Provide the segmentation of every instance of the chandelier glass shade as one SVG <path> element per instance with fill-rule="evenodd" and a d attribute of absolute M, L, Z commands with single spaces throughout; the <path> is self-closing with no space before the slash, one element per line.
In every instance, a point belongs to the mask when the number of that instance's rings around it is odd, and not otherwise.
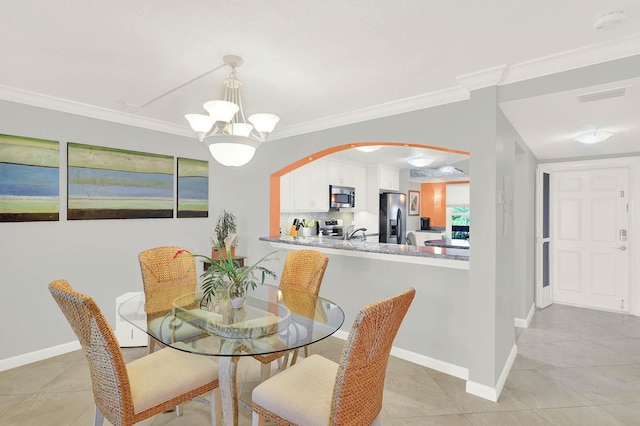
<path fill-rule="evenodd" d="M 245 119 L 241 97 L 241 81 L 237 79 L 235 68 L 242 64 L 242 58 L 232 55 L 224 56 L 224 62 L 232 68 L 229 78 L 225 80 L 224 100 L 213 100 L 205 102 L 202 106 L 209 114 L 186 114 L 185 117 L 199 140 L 207 143 L 210 152 L 214 159 L 225 166 L 241 166 L 248 163 L 253 157 L 258 146 L 267 139 L 279 120 L 278 115 L 267 113 L 260 113 L 254 114 Z"/>

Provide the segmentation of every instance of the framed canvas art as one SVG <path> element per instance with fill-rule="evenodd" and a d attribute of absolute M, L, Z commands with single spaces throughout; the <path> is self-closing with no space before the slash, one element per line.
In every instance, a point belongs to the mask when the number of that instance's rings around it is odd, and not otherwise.
<path fill-rule="evenodd" d="M 408 216 L 418 216 L 420 213 L 420 192 L 418 191 L 409 190 L 409 194 L 408 201 L 409 204 L 408 209 Z"/>
<path fill-rule="evenodd" d="M 0 135 L 0 222 L 57 221 L 59 216 L 59 142 L 8 135 Z"/>
<path fill-rule="evenodd" d="M 207 161 L 184 158 L 177 158 L 177 218 L 204 217 L 208 217 L 208 180 L 209 164 Z"/>
<path fill-rule="evenodd" d="M 72 220 L 151 218 L 172 218 L 174 202 L 173 192 L 174 172 L 174 157 L 170 156 L 73 143 L 68 143 L 68 206 L 67 219 Z"/>

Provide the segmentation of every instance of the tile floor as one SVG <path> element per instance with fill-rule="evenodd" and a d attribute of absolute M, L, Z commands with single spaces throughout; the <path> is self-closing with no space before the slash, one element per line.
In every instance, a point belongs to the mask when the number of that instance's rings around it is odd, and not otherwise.
<path fill-rule="evenodd" d="M 466 394 L 464 381 L 393 357 L 389 361 L 381 424 L 394 426 L 423 425 L 640 425 L 640 317 L 635 317 L 558 305 L 536 312 L 529 329 L 517 329 L 518 355 L 499 401 L 494 403 Z M 0 373 L 0 426 L 55 425 L 91 425 L 93 413 L 91 386 L 88 370 L 82 353 L 78 351 Z M 208 409 L 199 403 L 191 402 L 185 405 L 183 417 L 177 417 L 171 413 L 163 413 L 139 425 L 208 425 Z M 261 365 L 251 358 L 243 358 L 238 373 L 242 400 L 249 404 L 251 391 L 259 379 Z M 343 341 L 332 338 L 316 345 L 313 350 L 335 360 L 339 357 Z M 144 355 L 146 348 L 123 349 L 128 360 Z M 250 425 L 250 410 L 240 406 L 240 425 Z"/>

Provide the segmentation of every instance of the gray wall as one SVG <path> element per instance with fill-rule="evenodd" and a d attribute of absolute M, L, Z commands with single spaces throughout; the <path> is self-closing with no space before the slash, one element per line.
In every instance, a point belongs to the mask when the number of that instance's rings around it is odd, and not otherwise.
<path fill-rule="evenodd" d="M 328 147 L 362 141 L 386 141 L 431 144 L 470 152 L 471 197 L 474 219 L 474 232 L 469 271 L 332 256 L 321 293 L 345 308 L 348 317 L 343 329 L 348 330 L 357 309 L 365 304 L 394 294 L 412 284 L 419 292 L 395 343 L 398 347 L 470 369 L 470 380 L 489 386 L 494 385 L 513 343 L 513 296 L 506 283 L 513 283 L 513 268 L 499 261 L 502 256 L 513 252 L 513 239 L 500 239 L 501 225 L 496 196 L 503 175 L 513 169 L 513 142 L 498 140 L 496 90 L 492 88 L 473 92 L 471 100 L 264 143 L 248 165 L 237 169 L 223 167 L 210 160 L 210 219 L 170 219 L 103 221 L 65 221 L 46 223 L 0 223 L 3 241 L 0 252 L 7 295 L 2 300 L 3 319 L 22 318 L 10 328 L 2 328 L 1 341 L 14 343 L 0 348 L 2 359 L 72 341 L 74 336 L 46 290 L 46 285 L 53 279 L 66 278 L 79 290 L 94 297 L 112 323 L 115 317 L 114 298 L 123 292 L 141 290 L 137 254 L 145 248 L 167 244 L 176 244 L 200 253 L 208 252 L 210 235 L 219 212 L 224 208 L 236 214 L 239 222 L 240 254 L 247 255 L 249 263 L 272 250 L 257 237 L 268 235 L 269 175 L 292 162 Z M 65 142 L 70 141 L 209 160 L 206 147 L 195 140 L 7 102 L 0 102 L 0 125 L 3 133 L 60 140 L 62 144 L 61 162 L 65 157 Z M 511 155 L 495 154 L 504 146 L 510 146 Z M 66 181 L 64 175 L 60 181 L 64 200 Z M 26 303 L 29 307 L 29 316 L 23 316 Z"/>
<path fill-rule="evenodd" d="M 47 290 L 47 284 L 56 279 L 67 279 L 78 291 L 87 293 L 95 299 L 110 322 L 114 325 L 116 296 L 131 291 L 142 291 L 137 255 L 141 251 L 155 246 L 175 244 L 197 252 L 210 252 L 209 237 L 215 225 L 215 219 L 223 206 L 212 188 L 216 183 L 213 160 L 209 163 L 212 170 L 210 211 L 213 218 L 66 221 L 66 147 L 67 141 L 209 160 L 208 148 L 194 140 L 79 116 L 8 102 L 0 101 L 0 132 L 7 134 L 56 140 L 60 142 L 60 222 L 46 222 L 0 223 L 0 255 L 3 295 L 0 299 L 0 314 L 5 325 L 0 328 L 0 360 L 76 340 L 75 336 Z M 240 217 L 240 226 L 249 218 Z"/>

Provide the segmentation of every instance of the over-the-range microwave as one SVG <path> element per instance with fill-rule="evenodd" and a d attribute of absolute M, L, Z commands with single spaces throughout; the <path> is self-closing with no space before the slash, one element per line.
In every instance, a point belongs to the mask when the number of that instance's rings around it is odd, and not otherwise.
<path fill-rule="evenodd" d="M 351 208 L 355 207 L 355 188 L 351 187 L 331 185 L 329 186 L 330 200 L 330 208 L 334 209 L 343 208 Z"/>

